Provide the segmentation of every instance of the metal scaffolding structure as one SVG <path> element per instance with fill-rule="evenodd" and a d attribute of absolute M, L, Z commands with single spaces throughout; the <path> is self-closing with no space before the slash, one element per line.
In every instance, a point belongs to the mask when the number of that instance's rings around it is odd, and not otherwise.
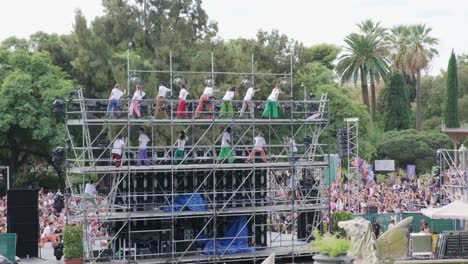
<path fill-rule="evenodd" d="M 145 98 L 141 103 L 142 117 L 138 119 L 107 116 L 106 108 L 108 100 L 85 98 L 81 89 L 67 102 L 65 119 L 67 140 L 66 160 L 68 221 L 81 223 L 84 231 L 85 259 L 91 261 L 106 259 L 120 259 L 127 262 L 146 263 L 218 263 L 262 260 L 275 251 L 277 258 L 290 258 L 293 264 L 296 257 L 312 255 L 307 245 L 312 235 L 312 230 L 319 227 L 322 220 L 322 213 L 328 206 L 321 193 L 324 183 L 324 172 L 329 166 L 328 145 L 320 142 L 320 138 L 327 130 L 330 115 L 327 94 L 322 94 L 318 100 L 293 100 L 292 60 L 289 74 L 270 74 L 274 76 L 287 76 L 292 98 L 277 103 L 282 107 L 278 119 L 260 117 L 266 101 L 255 101 L 255 118 L 239 118 L 237 113 L 243 101 L 233 100 L 235 117 L 219 117 L 219 100 L 210 100 L 213 108 L 209 113 L 215 118 L 192 118 L 198 100 L 187 100 L 189 119 L 175 119 L 176 100 L 168 98 L 164 107 L 169 119 L 156 119 L 151 116 L 154 100 Z M 250 163 L 245 162 L 253 146 L 253 138 L 261 131 L 267 143 L 267 161 L 263 162 L 255 157 Z M 151 142 L 146 151 L 151 164 L 138 166 L 138 130 L 143 126 Z M 233 162 L 218 159 L 222 135 L 228 126 L 231 130 Z M 89 207 L 83 194 L 84 185 L 93 178 L 98 191 L 97 208 Z M 125 148 L 120 168 L 116 166 L 111 157 L 112 142 L 124 136 Z M 179 131 L 184 131 L 188 138 L 184 158 L 174 159 Z M 169 71 L 144 71 L 148 73 L 170 73 L 170 89 L 175 89 L 171 54 Z M 215 75 L 228 74 L 243 75 L 247 73 L 214 72 L 213 54 L 211 71 L 198 74 L 209 74 L 214 81 Z M 284 140 L 290 134 L 297 145 L 297 153 L 293 153 L 292 145 Z M 252 84 L 257 75 L 269 74 L 254 72 L 254 62 L 252 57 L 252 72 L 248 73 Z M 120 99 L 124 117 L 130 100 Z M 140 71 L 131 69 L 128 63 L 129 84 L 131 74 Z M 95 230 L 101 231 L 101 236 L 94 237 Z M 233 224 L 241 226 L 231 233 Z"/>

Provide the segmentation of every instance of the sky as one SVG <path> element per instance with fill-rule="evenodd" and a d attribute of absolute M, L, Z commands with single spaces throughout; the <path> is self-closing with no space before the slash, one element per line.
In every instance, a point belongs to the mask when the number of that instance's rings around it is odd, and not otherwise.
<path fill-rule="evenodd" d="M 309 45 L 324 43 L 329 43 L 342 46 L 344 37 L 349 33 L 357 31 L 356 23 L 369 18 L 375 21 L 381 21 L 382 25 L 388 27 L 400 24 L 407 24 L 424 23 L 433 28 L 433 36 L 439 39 L 438 51 L 439 55 L 432 63 L 429 74 L 437 74 L 446 67 L 452 47 L 457 54 L 468 53 L 468 35 L 465 30 L 468 25 L 468 1 L 460 0 L 310 0 L 203 0 L 203 6 L 211 20 L 218 21 L 219 31 L 219 37 L 227 40 L 240 37 L 247 38 L 254 38 L 259 29 L 268 30 L 277 29 L 289 37 Z M 0 40 L 15 35 L 19 37 L 27 37 L 38 31 L 53 33 L 65 34 L 71 31 L 74 19 L 74 11 L 79 7 L 89 21 L 104 13 L 100 0 L 21 0 L 5 1 L 0 4 Z"/>

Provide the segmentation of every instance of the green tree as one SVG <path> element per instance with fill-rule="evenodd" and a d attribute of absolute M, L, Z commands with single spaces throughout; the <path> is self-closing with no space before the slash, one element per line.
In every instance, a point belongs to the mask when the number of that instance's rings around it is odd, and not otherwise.
<path fill-rule="evenodd" d="M 375 53 L 380 55 L 383 60 L 382 68 L 375 64 L 370 64 L 368 68 L 369 72 L 370 85 L 371 89 L 371 113 L 372 119 L 375 123 L 376 115 L 376 82 L 379 82 L 381 78 L 386 78 L 389 73 L 389 66 L 385 58 L 387 51 L 384 41 L 386 34 L 386 29 L 380 26 L 380 22 L 375 23 L 371 20 L 366 20 L 357 25 L 362 33 L 368 36 L 375 36 L 376 41 L 379 42 L 375 46 Z"/>
<path fill-rule="evenodd" d="M 417 134 L 415 129 L 408 129 L 410 130 L 391 131 L 387 132 L 382 136 L 382 140 L 377 145 L 377 157 L 383 159 L 391 159 L 395 160 L 397 166 L 401 168 L 406 168 L 406 165 L 411 164 L 416 165 L 417 170 L 421 173 L 430 171 L 434 163 L 433 158 L 437 150 L 441 148 L 451 148 L 451 139 L 445 134 L 438 131 L 423 131 Z"/>
<path fill-rule="evenodd" d="M 339 61 L 336 67 L 336 71 L 341 75 L 341 82 L 342 84 L 351 80 L 356 84 L 359 78 L 360 79 L 363 102 L 366 106 L 369 113 L 371 113 L 370 108 L 368 90 L 368 82 L 369 72 L 374 77 L 378 74 L 383 75 L 388 72 L 388 64 L 383 55 L 383 45 L 378 35 L 361 35 L 353 33 L 345 38 L 346 45 L 345 49 L 347 53 L 343 54 L 339 59 Z"/>
<path fill-rule="evenodd" d="M 447 80 L 444 98 L 443 119 L 445 126 L 451 128 L 455 128 L 459 127 L 458 106 L 457 107 L 458 99 L 458 78 L 457 63 L 455 55 L 453 51 L 450 57 L 447 70 Z"/>
<path fill-rule="evenodd" d="M 433 47 L 438 44 L 438 39 L 431 36 L 432 28 L 428 27 L 425 25 L 412 25 L 408 27 L 404 26 L 395 27 L 392 33 L 394 36 L 390 37 L 392 45 L 393 54 L 391 55 L 394 67 L 409 76 L 415 76 L 416 85 L 416 127 L 417 131 L 421 131 L 422 123 L 422 102 L 421 79 L 421 71 L 427 68 L 433 57 L 438 54 L 437 50 Z"/>
<path fill-rule="evenodd" d="M 299 58 L 300 62 L 297 66 L 299 68 L 312 62 L 316 62 L 320 63 L 324 66 L 331 70 L 333 70 L 335 66 L 334 63 L 340 51 L 340 48 L 334 45 L 328 44 L 323 43 L 309 47 L 304 47 L 299 50 Z"/>
<path fill-rule="evenodd" d="M 52 151 L 55 146 L 64 146 L 64 125 L 58 124 L 52 113 L 52 103 L 57 98 L 63 98 L 67 91 L 73 89 L 73 84 L 59 68 L 50 64 L 50 59 L 47 53 L 35 52 L 31 53 L 23 50 L 14 51 L 0 50 L 0 64 L 5 69 L 0 76 L 0 123 L 0 157 L 8 162 L 12 173 L 16 178 L 15 183 L 23 182 L 21 178 L 31 174 L 48 174 L 48 166 L 54 169 L 59 178 L 59 182 L 64 183 L 62 168 L 52 160 Z M 31 184 L 31 182 L 24 183 Z"/>
<path fill-rule="evenodd" d="M 410 112 L 408 100 L 404 87 L 405 85 L 402 75 L 398 73 L 393 75 L 388 83 L 384 89 L 385 89 L 383 101 L 384 101 L 384 127 L 385 131 L 393 130 L 397 130 L 408 129 L 410 125 Z"/>

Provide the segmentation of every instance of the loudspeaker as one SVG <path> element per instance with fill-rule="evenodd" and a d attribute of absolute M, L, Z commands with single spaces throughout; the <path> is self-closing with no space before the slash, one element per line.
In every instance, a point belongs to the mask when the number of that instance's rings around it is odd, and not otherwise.
<path fill-rule="evenodd" d="M 17 233 L 17 238 L 16 255 L 20 257 L 38 257 L 39 220 L 38 219 L 38 190 L 8 190 L 8 202 L 7 206 L 8 210 L 7 220 L 8 226 L 8 233 Z"/>
<path fill-rule="evenodd" d="M 313 230 L 314 226 L 312 226 L 314 218 L 315 215 L 319 213 L 320 212 L 304 212 L 300 213 L 297 219 L 298 228 L 297 239 L 299 240 L 303 240 L 309 238 L 309 241 L 311 238 L 311 234 Z"/>

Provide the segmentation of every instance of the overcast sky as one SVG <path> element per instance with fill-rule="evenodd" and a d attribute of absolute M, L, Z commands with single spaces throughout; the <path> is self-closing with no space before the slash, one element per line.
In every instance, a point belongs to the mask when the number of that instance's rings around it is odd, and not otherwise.
<path fill-rule="evenodd" d="M 440 56 L 433 61 L 431 72 L 437 74 L 441 68 L 445 68 L 452 48 L 458 53 L 468 53 L 468 1 L 460 0 L 319 0 L 204 0 L 203 5 L 210 18 L 217 21 L 219 25 L 219 36 L 225 39 L 230 39 L 240 37 L 253 38 L 259 29 L 269 30 L 277 29 L 291 37 L 308 45 L 323 43 L 331 43 L 341 46 L 346 35 L 356 30 L 355 24 L 367 18 L 382 22 L 383 26 L 389 26 L 400 24 L 425 23 L 433 28 L 433 36 L 440 39 L 438 48 Z M 102 14 L 103 10 L 100 0 L 16 0 L 12 1 L 2 1 L 0 11 L 0 41 L 12 35 L 26 37 L 39 30 L 50 33 L 67 33 L 71 31 L 75 9 L 80 8 L 89 20 Z"/>

